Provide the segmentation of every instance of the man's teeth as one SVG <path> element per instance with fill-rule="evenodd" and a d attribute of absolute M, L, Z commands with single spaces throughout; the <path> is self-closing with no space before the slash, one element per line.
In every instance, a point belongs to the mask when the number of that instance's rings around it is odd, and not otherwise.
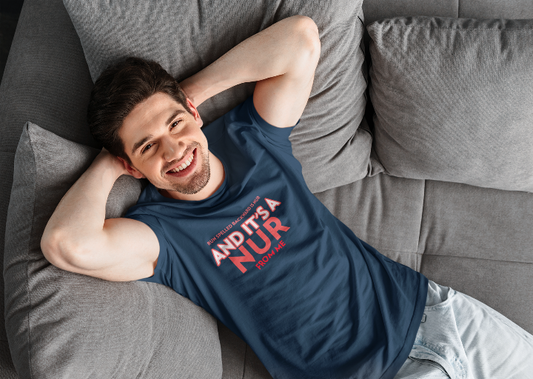
<path fill-rule="evenodd" d="M 174 173 L 176 173 L 184 169 L 190 165 L 194 157 L 193 153 L 188 160 L 181 165 L 177 167 L 176 168 L 169 171 L 169 172 Z"/>

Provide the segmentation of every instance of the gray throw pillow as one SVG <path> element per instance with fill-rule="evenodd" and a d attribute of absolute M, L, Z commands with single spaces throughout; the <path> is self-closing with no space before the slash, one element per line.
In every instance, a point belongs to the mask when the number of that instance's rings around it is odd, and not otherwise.
<path fill-rule="evenodd" d="M 365 94 L 366 82 L 362 70 L 364 55 L 360 45 L 364 31 L 362 7 L 362 0 L 311 1 L 307 0 L 269 1 L 200 1 L 183 3 L 170 0 L 144 2 L 95 0 L 91 1 L 63 0 L 81 41 L 93 82 L 107 66 L 126 56 L 136 56 L 157 61 L 170 73 L 181 81 L 211 63 L 241 41 L 281 19 L 298 14 L 311 17 L 318 24 L 322 45 L 322 51 L 310 100 L 300 122 L 291 135 L 294 154 L 303 165 L 303 174 L 310 189 L 314 192 L 322 191 L 358 180 L 366 176 L 370 165 L 371 136 L 365 128 L 361 128 L 366 102 Z M 199 111 L 206 124 L 221 116 L 249 96 L 253 90 L 253 84 L 247 84 L 225 91 L 201 105 Z"/>
<path fill-rule="evenodd" d="M 371 37 L 370 52 L 372 60 L 370 94 L 375 111 L 375 150 L 380 161 L 389 174 L 401 177 L 447 181 L 500 189 L 533 192 L 533 20 L 483 20 L 415 17 L 390 19 L 373 23 L 368 28 Z"/>
<path fill-rule="evenodd" d="M 221 352 L 216 322 L 211 316 L 188 300 L 162 285 L 137 282 L 109 282 L 60 270 L 48 263 L 40 249 L 40 241 L 45 225 L 60 199 L 96 156 L 97 150 L 66 140 L 29 122 L 24 129 L 16 152 L 13 187 L 8 211 L 4 263 L 6 327 L 12 357 L 20 378 L 210 378 L 220 378 L 222 374 Z M 119 217 L 131 205 L 135 203 L 141 191 L 140 183 L 129 176 L 118 180 L 109 197 L 106 210 L 108 217 Z"/>

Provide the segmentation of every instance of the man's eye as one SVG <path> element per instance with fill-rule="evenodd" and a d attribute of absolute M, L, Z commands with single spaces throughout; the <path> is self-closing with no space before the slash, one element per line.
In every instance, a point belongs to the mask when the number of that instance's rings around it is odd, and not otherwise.
<path fill-rule="evenodd" d="M 143 154 L 153 146 L 153 144 L 151 143 L 149 144 L 147 144 L 142 151 Z"/>
<path fill-rule="evenodd" d="M 174 121 L 171 125 L 171 128 L 173 128 L 177 126 L 179 124 L 180 120 L 178 120 Z"/>

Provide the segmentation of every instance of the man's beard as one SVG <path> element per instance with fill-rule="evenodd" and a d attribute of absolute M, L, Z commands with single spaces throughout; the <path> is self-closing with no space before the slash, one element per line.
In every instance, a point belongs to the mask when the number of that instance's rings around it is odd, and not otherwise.
<path fill-rule="evenodd" d="M 195 158 L 198 165 L 201 157 L 201 164 L 200 169 L 196 168 L 196 172 L 192 175 L 186 183 L 178 183 L 172 184 L 168 191 L 175 191 L 185 195 L 192 195 L 197 193 L 203 189 L 208 183 L 210 178 L 210 174 L 209 155 L 202 150 L 198 143 L 196 151 L 197 155 Z"/>

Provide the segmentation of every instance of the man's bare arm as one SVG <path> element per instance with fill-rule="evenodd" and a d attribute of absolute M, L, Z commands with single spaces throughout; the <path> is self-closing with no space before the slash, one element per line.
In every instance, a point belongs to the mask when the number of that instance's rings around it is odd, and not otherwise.
<path fill-rule="evenodd" d="M 152 275 L 159 252 L 159 244 L 156 236 L 148 226 L 138 221 L 124 218 L 105 220 L 105 208 L 108 195 L 118 177 L 127 173 L 120 161 L 106 151 L 102 151 L 89 168 L 70 189 L 60 202 L 47 225 L 41 241 L 41 248 L 46 258 L 57 267 L 70 271 L 114 281 L 126 281 L 144 278 Z"/>
<path fill-rule="evenodd" d="M 246 82 L 257 82 L 254 93 L 254 104 L 259 114 L 269 123 L 279 127 L 293 126 L 299 119 L 307 103 L 312 86 L 315 70 L 320 54 L 320 42 L 316 25 L 310 18 L 302 16 L 293 16 L 275 24 L 239 44 L 212 64 L 181 83 L 183 89 L 196 107 L 212 96 L 238 84 Z"/>

